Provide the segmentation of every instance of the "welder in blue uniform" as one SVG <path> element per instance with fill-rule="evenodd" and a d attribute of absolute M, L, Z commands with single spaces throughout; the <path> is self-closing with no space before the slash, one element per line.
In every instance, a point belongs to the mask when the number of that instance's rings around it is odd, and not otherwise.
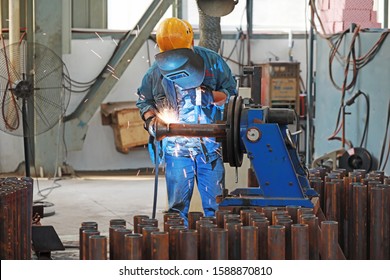
<path fill-rule="evenodd" d="M 152 124 L 160 117 L 162 112 L 168 108 L 174 111 L 176 123 L 209 124 L 221 120 L 225 104 L 231 95 L 237 94 L 236 82 L 229 67 L 220 55 L 213 51 L 202 47 L 193 46 L 193 31 L 191 26 L 187 21 L 176 18 L 169 18 L 161 22 L 156 33 L 156 38 L 160 53 L 155 56 L 156 61 L 146 73 L 137 92 L 139 98 L 136 104 L 145 123 L 145 127 L 151 135 L 155 137 Z M 203 211 L 205 216 L 214 216 L 218 207 L 216 196 L 221 195 L 224 184 L 224 168 L 220 143 L 211 137 L 176 137 L 165 137 L 162 141 L 158 160 L 165 163 L 165 172 L 168 200 L 168 212 L 178 212 L 184 218 L 186 226 L 195 181 L 196 181 L 202 203 Z M 151 155 L 152 160 L 155 155 Z"/>

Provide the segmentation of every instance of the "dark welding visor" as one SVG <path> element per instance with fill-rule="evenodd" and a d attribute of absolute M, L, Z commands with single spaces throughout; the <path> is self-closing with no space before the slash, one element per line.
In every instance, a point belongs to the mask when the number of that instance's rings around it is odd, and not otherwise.
<path fill-rule="evenodd" d="M 170 80 L 174 82 L 182 88 L 185 89 L 195 88 L 201 85 L 203 81 L 205 73 L 205 67 L 204 62 L 201 56 L 197 54 L 192 50 L 187 48 L 181 48 L 179 49 L 175 49 L 159 53 L 155 56 L 156 62 L 160 70 L 165 77 Z"/>

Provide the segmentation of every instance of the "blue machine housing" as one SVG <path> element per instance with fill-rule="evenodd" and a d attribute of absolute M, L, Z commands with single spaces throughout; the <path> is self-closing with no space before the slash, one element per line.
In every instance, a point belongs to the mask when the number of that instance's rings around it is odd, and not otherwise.
<path fill-rule="evenodd" d="M 310 186 L 308 179 L 307 171 L 300 162 L 296 147 L 296 136 L 291 135 L 288 128 L 288 124 L 284 121 L 274 124 L 271 115 L 275 115 L 275 112 L 283 114 L 291 109 L 275 109 L 267 107 L 251 106 L 242 107 L 240 114 L 236 109 L 235 119 L 239 117 L 239 131 L 233 133 L 239 133 L 239 151 L 234 151 L 237 153 L 246 153 L 250 161 L 260 187 L 238 188 L 220 200 L 219 207 L 247 207 L 270 206 L 283 206 L 294 205 L 304 207 L 312 208 L 313 204 L 311 198 L 319 195 Z M 237 123 L 237 120 L 232 123 Z"/>

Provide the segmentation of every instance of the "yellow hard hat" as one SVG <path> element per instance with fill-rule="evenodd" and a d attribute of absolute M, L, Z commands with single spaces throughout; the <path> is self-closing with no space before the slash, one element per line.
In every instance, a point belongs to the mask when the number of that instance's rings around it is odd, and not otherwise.
<path fill-rule="evenodd" d="M 172 17 L 174 18 L 169 18 L 162 21 L 157 29 L 156 36 L 157 43 L 159 47 L 161 52 L 162 52 L 174 49 L 183 48 L 191 48 L 193 41 L 193 32 L 192 27 L 187 21 L 176 18 Z"/>

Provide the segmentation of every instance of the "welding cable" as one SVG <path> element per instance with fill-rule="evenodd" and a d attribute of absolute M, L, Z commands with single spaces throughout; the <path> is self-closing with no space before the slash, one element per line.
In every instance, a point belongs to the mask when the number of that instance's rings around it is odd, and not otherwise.
<path fill-rule="evenodd" d="M 390 140 L 387 148 L 387 150 L 388 148 L 385 162 L 383 162 L 383 159 L 386 147 L 387 137 L 389 131 L 390 115 L 390 101 L 389 99 L 387 115 L 387 120 L 385 132 L 384 139 L 382 145 L 381 153 L 379 163 L 379 170 L 384 170 L 387 164 L 388 158 L 389 158 L 390 148 Z M 383 166 L 382 168 L 382 164 L 384 164 Z"/>

